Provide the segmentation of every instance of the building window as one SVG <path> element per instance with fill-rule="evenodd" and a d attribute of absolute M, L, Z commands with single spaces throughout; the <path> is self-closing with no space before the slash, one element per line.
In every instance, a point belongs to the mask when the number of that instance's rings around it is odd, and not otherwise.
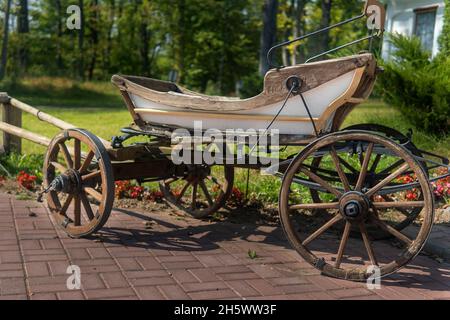
<path fill-rule="evenodd" d="M 430 7 L 432 8 L 416 9 L 415 12 L 415 35 L 419 37 L 422 43 L 423 47 L 431 51 L 432 51 L 434 42 L 434 34 L 436 19 L 436 15 L 437 7 Z"/>

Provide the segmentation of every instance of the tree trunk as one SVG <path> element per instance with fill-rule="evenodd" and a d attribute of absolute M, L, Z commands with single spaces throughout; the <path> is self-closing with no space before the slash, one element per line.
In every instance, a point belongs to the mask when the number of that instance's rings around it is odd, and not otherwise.
<path fill-rule="evenodd" d="M 277 27 L 278 0 L 265 0 L 263 8 L 263 30 L 261 36 L 260 64 L 259 69 L 260 74 L 263 76 L 266 74 L 269 69 L 267 58 L 267 54 L 271 47 L 273 47 L 276 41 Z"/>
<path fill-rule="evenodd" d="M 290 65 L 292 59 L 291 50 L 289 47 L 282 47 L 282 62 L 284 66 L 286 66 Z M 293 13 L 294 11 L 295 0 L 291 0 L 293 1 L 288 5 L 284 7 L 286 7 L 284 15 L 285 14 L 288 18 L 288 19 L 292 19 L 294 26 L 295 24 L 295 17 Z M 295 32 L 292 32 L 295 30 L 286 27 L 282 27 L 286 30 L 284 30 L 283 40 L 287 40 L 291 39 L 291 36 L 295 37 Z"/>
<path fill-rule="evenodd" d="M 148 25 L 149 17 L 146 11 L 146 8 L 142 7 L 142 0 L 137 0 L 136 3 L 137 12 L 135 13 L 140 15 L 139 36 L 140 34 L 140 45 L 139 49 L 141 58 L 141 73 L 144 77 L 149 75 L 150 66 L 149 53 L 149 49 L 150 33 L 148 29 Z"/>
<path fill-rule="evenodd" d="M 322 13 L 322 17 L 320 27 L 323 28 L 330 26 L 331 22 L 331 18 L 332 0 L 322 0 L 321 5 Z M 318 53 L 324 52 L 328 50 L 329 50 L 330 32 L 326 31 L 327 32 L 323 32 L 319 38 L 319 48 Z"/>
<path fill-rule="evenodd" d="M 79 53 L 78 62 L 78 75 L 82 81 L 83 79 L 84 81 L 84 33 L 85 29 L 84 16 L 84 5 L 83 0 L 78 0 L 78 4 L 80 8 L 81 20 L 81 25 L 80 29 L 78 33 L 78 48 L 79 50 L 78 55 Z"/>
<path fill-rule="evenodd" d="M 96 64 L 97 60 L 98 49 L 99 37 L 98 30 L 100 22 L 99 19 L 99 13 L 98 0 L 92 0 L 91 3 L 92 8 L 92 12 L 90 22 L 91 45 L 92 51 L 91 58 L 88 71 L 88 79 L 91 80 L 93 79 Z"/>
<path fill-rule="evenodd" d="M 293 18 L 294 22 L 293 27 L 293 38 L 297 38 L 305 34 L 305 24 L 304 20 L 305 14 L 305 8 L 308 0 L 292 0 L 293 12 Z M 291 64 L 294 65 L 301 63 L 301 58 L 305 56 L 305 51 L 304 42 L 296 42 L 294 53 L 291 58 Z"/>
<path fill-rule="evenodd" d="M 8 48 L 9 25 L 9 20 L 11 5 L 11 0 L 7 0 L 6 4 L 5 19 L 3 39 L 1 56 L 0 67 L 0 79 L 1 81 L 4 77 L 6 73 L 7 56 Z"/>
<path fill-rule="evenodd" d="M 63 26 L 62 20 L 63 18 L 62 13 L 62 9 L 61 0 L 55 0 L 54 2 L 57 15 L 58 19 L 57 24 L 57 64 L 58 72 L 60 72 L 65 69 L 64 68 L 63 60 L 62 55 L 62 46 Z"/>
<path fill-rule="evenodd" d="M 185 34 L 187 30 L 186 27 L 186 5 L 185 0 L 180 0 L 179 3 L 179 23 L 180 29 L 179 46 L 178 61 L 179 81 L 180 83 L 184 83 L 185 73 L 185 52 L 186 40 L 186 36 Z"/>
<path fill-rule="evenodd" d="M 27 69 L 28 61 L 28 52 L 27 43 L 28 43 L 26 35 L 29 33 L 29 25 L 28 4 L 28 0 L 19 0 L 18 23 L 18 30 L 20 42 L 19 53 L 19 66 L 21 73 L 25 73 Z"/>
<path fill-rule="evenodd" d="M 104 74 L 107 75 L 109 71 L 111 62 L 110 57 L 112 49 L 112 33 L 114 25 L 116 2 L 115 0 L 111 0 L 109 1 L 110 5 L 109 18 L 107 32 L 107 42 L 104 55 L 104 67 L 103 65 Z"/>
<path fill-rule="evenodd" d="M 144 16 L 142 20 L 140 28 L 141 42 L 141 46 L 140 51 L 142 62 L 142 75 L 144 76 L 148 76 L 149 74 L 150 67 L 149 54 L 149 42 L 150 38 L 147 23 Z"/>

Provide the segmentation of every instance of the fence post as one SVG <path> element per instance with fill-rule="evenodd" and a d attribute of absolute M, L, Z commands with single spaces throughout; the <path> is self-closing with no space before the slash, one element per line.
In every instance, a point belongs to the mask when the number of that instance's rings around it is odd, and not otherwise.
<path fill-rule="evenodd" d="M 10 98 L 6 92 L 0 92 L 0 102 L 2 114 L 2 121 L 9 124 L 13 125 L 17 127 L 22 127 L 22 111 L 18 109 L 11 106 L 10 102 Z M 1 148 L 5 153 L 14 152 L 21 153 L 21 138 L 11 135 L 3 131 L 3 148 Z"/>

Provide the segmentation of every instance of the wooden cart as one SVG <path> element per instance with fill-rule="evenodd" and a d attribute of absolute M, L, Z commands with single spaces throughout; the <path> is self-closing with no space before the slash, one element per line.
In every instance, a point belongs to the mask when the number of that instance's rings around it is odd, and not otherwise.
<path fill-rule="evenodd" d="M 391 274 L 406 264 L 420 252 L 431 230 L 434 213 L 433 193 L 430 184 L 429 171 L 439 166 L 448 168 L 448 161 L 441 158 L 430 160 L 431 155 L 415 147 L 410 138 L 395 130 L 378 125 L 360 125 L 340 130 L 343 121 L 355 106 L 367 99 L 373 88 L 379 69 L 375 58 L 371 53 L 287 67 L 274 68 L 266 74 L 263 93 L 251 99 L 213 97 L 194 92 L 173 83 L 133 76 L 114 76 L 112 81 L 120 89 L 134 122 L 131 127 L 122 129 L 123 135 L 114 138 L 109 145 L 85 129 L 70 128 L 57 135 L 50 143 L 45 159 L 44 182 L 47 204 L 59 225 L 72 237 L 88 236 L 99 230 L 108 220 L 115 198 L 115 180 L 159 181 L 167 202 L 197 218 L 206 217 L 223 207 L 232 190 L 235 167 L 265 169 L 282 180 L 279 202 L 281 224 L 290 243 L 303 258 L 326 275 L 357 281 L 365 280 L 373 274 L 363 262 L 379 267 L 379 276 Z M 235 128 L 264 130 L 266 136 L 269 128 L 279 130 L 279 144 L 283 146 L 302 146 L 301 151 L 287 156 L 276 167 L 247 161 L 239 164 L 175 163 L 173 159 L 174 142 L 180 137 L 176 132 L 183 130 L 191 133 L 190 142 L 192 154 L 208 152 L 196 147 L 227 142 L 204 138 L 204 130 L 214 128 L 221 132 Z M 384 8 L 377 1 L 369 0 L 362 15 L 326 29 L 367 17 L 375 21 L 371 36 L 360 40 L 370 40 L 382 34 L 384 17 Z M 387 258 L 373 250 L 374 240 L 391 236 L 403 245 L 396 257 Z M 362 239 L 359 260 L 345 258 L 346 243 L 353 235 Z M 325 254 L 313 245 L 329 233 L 340 236 L 335 248 Z M 420 217 L 419 232 L 413 237 L 400 232 Z M 196 120 L 201 120 L 204 128 L 200 136 L 194 136 Z M 143 136 L 144 142 L 125 145 L 127 139 Z M 277 48 L 305 38 L 306 36 L 275 46 L 269 53 L 269 59 Z"/>

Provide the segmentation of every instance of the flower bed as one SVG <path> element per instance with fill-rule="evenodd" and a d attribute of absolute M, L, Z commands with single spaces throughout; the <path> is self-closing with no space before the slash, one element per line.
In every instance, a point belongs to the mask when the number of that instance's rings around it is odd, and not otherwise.
<path fill-rule="evenodd" d="M 450 199 L 450 177 L 447 177 L 431 183 L 434 191 L 435 197 L 440 200 L 445 200 L 447 203 Z M 435 177 L 447 174 L 448 172 L 446 168 L 440 170 L 434 175 Z"/>
<path fill-rule="evenodd" d="M 117 199 L 133 199 L 137 200 L 142 201 L 146 200 L 154 202 L 162 202 L 163 198 L 162 192 L 160 191 L 151 190 L 148 188 L 131 183 L 131 181 L 115 181 L 115 194 Z"/>

